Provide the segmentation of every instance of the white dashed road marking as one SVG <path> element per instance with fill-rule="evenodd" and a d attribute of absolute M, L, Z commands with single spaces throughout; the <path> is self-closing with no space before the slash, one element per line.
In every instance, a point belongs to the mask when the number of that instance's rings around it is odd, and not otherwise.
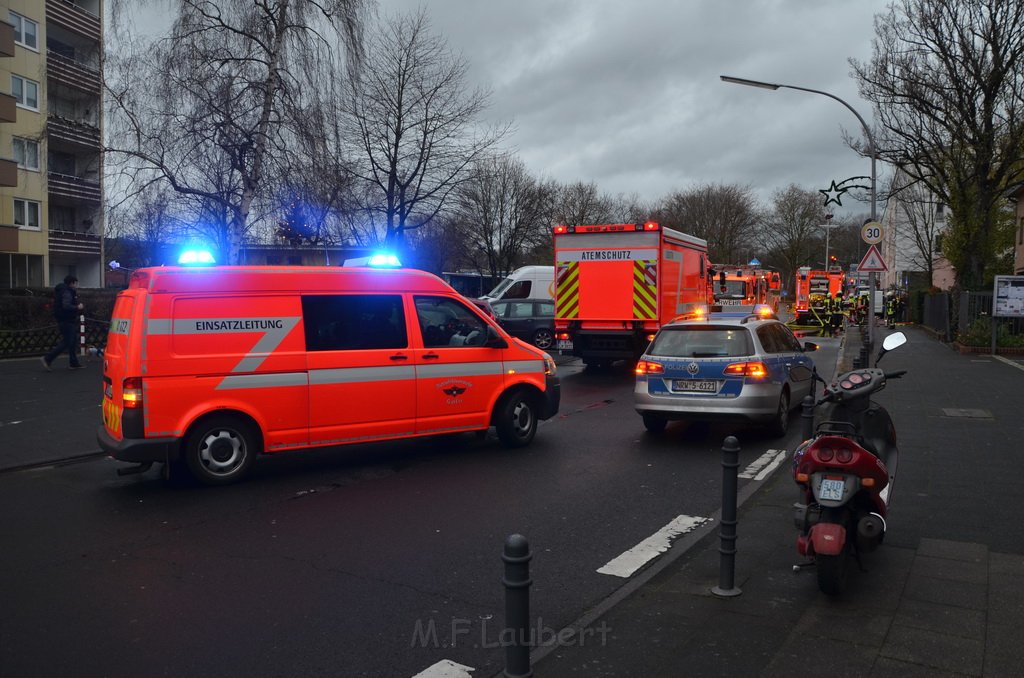
<path fill-rule="evenodd" d="M 780 464 L 787 454 L 787 450 L 777 450 L 771 449 L 749 465 L 744 471 L 738 474 L 738 478 L 749 479 L 753 479 L 757 481 L 763 480 L 768 475 Z"/>
<path fill-rule="evenodd" d="M 667 525 L 629 550 L 618 556 L 599 569 L 598 573 L 627 578 L 651 560 L 669 549 L 672 539 L 680 535 L 691 531 L 709 520 L 708 518 L 680 515 L 674 519 Z"/>
<path fill-rule="evenodd" d="M 449 660 L 442 660 L 421 672 L 416 674 L 413 678 L 471 678 L 471 673 L 476 669 L 462 665 Z"/>

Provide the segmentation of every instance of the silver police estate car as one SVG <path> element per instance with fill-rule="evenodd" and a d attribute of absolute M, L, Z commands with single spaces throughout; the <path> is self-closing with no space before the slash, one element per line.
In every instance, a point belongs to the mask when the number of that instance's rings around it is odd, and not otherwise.
<path fill-rule="evenodd" d="M 799 341 L 788 327 L 777 319 L 767 307 L 731 307 L 727 312 L 710 312 L 699 310 L 663 326 L 636 365 L 635 406 L 649 432 L 661 432 L 670 420 L 735 420 L 767 425 L 774 436 L 784 436 L 788 429 L 790 410 L 798 406 L 811 390 L 814 365 L 807 352 L 817 350 L 817 344 Z"/>

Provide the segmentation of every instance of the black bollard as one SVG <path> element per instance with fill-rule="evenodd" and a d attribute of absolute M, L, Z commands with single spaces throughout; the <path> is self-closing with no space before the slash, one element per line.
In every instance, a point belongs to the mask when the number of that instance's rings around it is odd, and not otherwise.
<path fill-rule="evenodd" d="M 802 440 L 809 440 L 813 435 L 814 403 L 813 397 L 806 395 L 802 401 L 801 408 Z"/>
<path fill-rule="evenodd" d="M 736 437 L 728 435 L 723 442 L 722 452 L 723 482 L 723 496 L 720 534 L 720 574 L 719 585 L 711 590 L 713 594 L 720 597 L 733 597 L 741 594 L 741 590 L 734 586 L 735 572 L 738 478 L 739 456 L 740 447 Z"/>
<path fill-rule="evenodd" d="M 529 563 L 532 558 L 527 540 L 523 535 L 515 534 L 506 537 L 502 558 L 505 564 L 503 582 L 505 589 L 505 627 L 500 641 L 505 645 L 505 664 L 504 677 L 509 678 L 528 678 L 534 676 L 530 664 L 530 652 L 531 648 L 529 610 L 529 588 L 532 583 L 529 574 Z"/>

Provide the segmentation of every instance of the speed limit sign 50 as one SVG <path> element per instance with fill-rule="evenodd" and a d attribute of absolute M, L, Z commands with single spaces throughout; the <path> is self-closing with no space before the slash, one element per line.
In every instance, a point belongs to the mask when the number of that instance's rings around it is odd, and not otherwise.
<path fill-rule="evenodd" d="M 876 221 L 865 223 L 862 228 L 861 235 L 864 242 L 872 245 L 880 243 L 882 241 L 884 233 L 882 224 Z"/>

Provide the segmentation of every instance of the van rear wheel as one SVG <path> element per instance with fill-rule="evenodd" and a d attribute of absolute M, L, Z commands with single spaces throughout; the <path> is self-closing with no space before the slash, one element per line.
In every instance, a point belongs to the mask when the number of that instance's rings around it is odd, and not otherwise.
<path fill-rule="evenodd" d="M 500 441 L 507 447 L 514 448 L 526 446 L 534 439 L 538 425 L 537 414 L 533 401 L 528 398 L 525 392 L 521 391 L 506 395 L 498 404 L 495 414 L 495 428 Z"/>
<path fill-rule="evenodd" d="M 236 417 L 224 416 L 214 416 L 199 422 L 187 438 L 185 450 L 185 460 L 191 473 L 202 483 L 208 485 L 223 485 L 237 481 L 246 475 L 259 451 L 258 437 L 250 424 Z"/>

